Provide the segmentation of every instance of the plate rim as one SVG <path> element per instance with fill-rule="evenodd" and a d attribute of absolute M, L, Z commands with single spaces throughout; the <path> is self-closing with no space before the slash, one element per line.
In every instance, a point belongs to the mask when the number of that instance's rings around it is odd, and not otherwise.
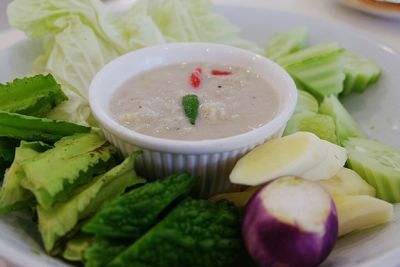
<path fill-rule="evenodd" d="M 218 9 L 231 8 L 262 9 L 267 12 L 271 12 L 285 14 L 288 16 L 295 16 L 304 19 L 310 19 L 316 22 L 320 21 L 326 26 L 344 30 L 357 36 L 357 38 L 363 39 L 374 45 L 377 49 L 381 49 L 390 54 L 396 57 L 400 60 L 400 48 L 394 46 L 387 43 L 387 42 L 378 40 L 366 31 L 342 22 L 334 21 L 329 19 L 287 11 L 265 7 L 248 6 L 241 4 L 230 4 L 225 3 L 221 4 L 214 4 L 219 14 Z M 36 257 L 22 253 L 18 249 L 8 246 L 0 237 L 0 260 L 7 260 L 6 264 L 9 263 L 13 265 L 28 267 L 36 267 L 43 262 Z M 385 253 L 371 262 L 362 263 L 360 266 L 367 267 L 377 267 L 386 261 L 399 258 L 398 256 L 400 252 L 400 247 L 399 247 Z M 31 41 L 26 37 L 20 39 L 13 43 L 0 49 L 0 53 L 4 53 L 5 50 L 11 50 L 15 47 Z M 7 34 L 13 34 L 20 31 L 14 30 L 8 30 L 0 32 L 1 37 L 7 36 Z M 52 260 L 59 260 L 63 265 L 70 266 L 66 262 L 48 255 L 44 253 L 44 256 L 51 257 Z M 42 251 L 38 257 L 43 257 Z M 347 0 L 337 0 L 342 2 Z M 6 256 L 16 256 L 12 258 Z M 46 264 L 50 264 L 47 261 Z"/>

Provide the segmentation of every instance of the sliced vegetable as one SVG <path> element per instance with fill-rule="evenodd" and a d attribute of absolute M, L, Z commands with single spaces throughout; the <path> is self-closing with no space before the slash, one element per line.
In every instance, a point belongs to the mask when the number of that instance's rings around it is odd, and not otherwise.
<path fill-rule="evenodd" d="M 333 118 L 327 115 L 322 114 L 318 114 L 307 111 L 296 113 L 292 116 L 288 122 L 283 135 L 286 136 L 300 131 L 309 132 L 316 134 L 320 139 L 326 140 L 332 143 L 336 144 L 338 143 L 336 133 L 335 123 Z"/>
<path fill-rule="evenodd" d="M 314 57 L 295 64 L 290 65 L 285 68 L 301 87 L 314 95 L 320 101 L 326 96 L 340 94 L 343 90 L 343 83 L 345 76 L 343 72 L 343 57 L 344 49 L 338 49 L 337 51 L 317 57 Z"/>
<path fill-rule="evenodd" d="M 122 240 L 108 239 L 109 238 L 96 237 L 93 243 L 85 252 L 84 259 L 85 257 L 85 267 L 105 267 L 109 266 L 110 262 L 130 246 L 132 242 Z"/>
<path fill-rule="evenodd" d="M 10 83 L 6 84 L 0 84 L 0 110 L 15 113 L 39 117 L 43 117 L 53 108 L 67 99 L 60 86 L 55 80 L 51 74 L 45 75 L 37 75 L 29 78 L 17 79 Z"/>
<path fill-rule="evenodd" d="M 342 195 L 340 196 L 334 196 L 334 200 L 337 210 L 339 222 L 339 230 L 338 235 L 341 236 L 351 232 L 361 230 L 379 225 L 390 222 L 392 220 L 393 212 L 393 205 L 379 199 L 367 195 L 349 196 Z"/>
<path fill-rule="evenodd" d="M 6 169 L 10 167 L 13 161 L 15 152 L 15 148 L 19 145 L 20 141 L 16 139 L 1 137 L 0 138 L 0 181 L 3 179 Z"/>
<path fill-rule="evenodd" d="M 33 207 L 36 203 L 35 199 L 31 192 L 21 186 L 21 180 L 24 179 L 24 174 L 21 167 L 22 162 L 36 157 L 41 153 L 51 148 L 50 146 L 41 142 L 28 142 L 22 141 L 20 146 L 16 149 L 15 158 L 11 166 L 7 171 L 4 177 L 2 188 L 0 190 L 0 214 L 5 213 L 27 207 Z"/>
<path fill-rule="evenodd" d="M 123 193 L 127 187 L 144 182 L 144 180 L 136 175 L 134 169 L 134 161 L 137 155 L 135 154 L 126 159 L 124 162 L 110 170 L 106 173 L 97 177 L 92 181 L 81 189 L 65 203 L 58 203 L 51 208 L 46 210 L 40 206 L 37 207 L 39 222 L 39 228 L 46 251 L 51 251 L 58 240 L 72 230 L 80 220 L 90 217 L 115 198 Z"/>
<path fill-rule="evenodd" d="M 0 111 L 0 137 L 8 137 L 18 139 L 33 141 L 55 142 L 62 138 L 62 137 L 72 135 L 76 133 L 85 133 L 90 132 L 91 128 L 64 121 L 56 121 L 44 118 L 40 118 Z"/>
<path fill-rule="evenodd" d="M 198 97 L 196 96 L 198 95 L 185 95 L 182 99 L 182 103 L 185 114 L 189 121 L 192 125 L 195 125 L 198 114 L 199 106 L 200 106 Z"/>
<path fill-rule="evenodd" d="M 279 59 L 280 57 L 285 56 L 294 52 L 296 52 L 304 48 L 306 45 L 308 34 L 308 29 L 305 27 L 297 27 L 285 32 L 279 33 L 272 37 L 272 39 L 268 42 L 266 51 L 265 55 L 269 58 L 273 60 Z"/>
<path fill-rule="evenodd" d="M 335 206 L 328 193 L 315 183 L 296 177 L 289 176 L 275 180 L 264 187 L 253 197 L 247 205 L 242 226 L 242 233 L 247 250 L 260 267 L 279 266 L 293 266 L 312 267 L 316 266 L 324 260 L 334 247 L 338 231 L 338 220 Z"/>
<path fill-rule="evenodd" d="M 329 179 L 339 172 L 345 164 L 347 159 L 347 154 L 346 149 L 337 145 L 328 142 L 322 139 L 322 143 L 326 146 L 326 150 L 328 151 L 326 158 L 320 163 L 314 167 L 307 171 L 300 176 L 305 179 L 315 181 L 320 180 L 324 180 Z"/>
<path fill-rule="evenodd" d="M 373 61 L 369 59 L 364 58 L 352 52 L 346 51 L 344 59 L 344 70 L 346 77 L 344 82 L 344 86 L 343 95 L 348 95 L 354 91 L 360 93 L 364 92 L 369 85 L 376 82 L 379 78 L 381 74 L 381 69 L 378 64 Z"/>
<path fill-rule="evenodd" d="M 21 181 L 21 185 L 33 193 L 37 201 L 43 210 L 48 210 L 56 202 L 68 200 L 71 194 L 74 189 L 91 181 L 94 176 L 105 172 L 115 165 L 115 159 L 116 149 L 103 139 L 93 133 L 88 134 L 78 134 L 68 137 L 66 137 L 55 143 L 55 147 L 43 153 L 32 159 L 23 162 L 21 166 L 25 175 Z"/>
<path fill-rule="evenodd" d="M 357 124 L 350 115 L 340 102 L 335 96 L 329 96 L 324 98 L 320 106 L 320 113 L 325 114 L 330 116 L 334 119 L 336 127 L 336 133 L 338 140 L 341 145 L 344 145 L 347 139 L 351 137 L 363 137 L 364 135 L 359 128 Z"/>
<path fill-rule="evenodd" d="M 342 168 L 336 175 L 331 178 L 327 180 L 317 181 L 319 185 L 323 187 L 331 196 L 344 195 L 368 195 L 374 197 L 376 194 L 376 190 L 371 186 L 364 180 L 354 171 L 350 169 L 346 168 Z"/>
<path fill-rule="evenodd" d="M 79 234 L 71 239 L 68 240 L 66 244 L 65 249 L 62 255 L 63 258 L 69 261 L 83 262 L 84 260 L 84 253 L 91 245 L 93 237 L 83 234 L 79 233 Z"/>
<path fill-rule="evenodd" d="M 185 173 L 170 176 L 164 179 L 155 181 L 138 188 L 120 197 L 103 209 L 90 221 L 82 228 L 85 232 L 94 234 L 98 236 L 117 238 L 124 238 L 129 240 L 133 240 L 139 237 L 156 222 L 162 212 L 168 207 L 177 199 L 189 193 L 194 183 L 194 177 Z"/>
<path fill-rule="evenodd" d="M 234 167 L 230 175 L 231 182 L 236 184 L 251 185 L 257 185 L 262 184 L 281 176 L 290 175 L 296 175 L 300 176 L 306 172 L 324 161 L 328 155 L 327 146 L 314 134 L 306 132 L 298 132 L 291 135 L 278 139 L 267 142 L 257 147 L 239 160 Z"/>
<path fill-rule="evenodd" d="M 298 97 L 296 106 L 295 113 L 298 113 L 304 111 L 308 111 L 313 113 L 317 113 L 319 109 L 319 104 L 317 100 L 311 94 L 306 91 L 302 90 L 298 90 L 297 93 L 298 93 Z"/>
<path fill-rule="evenodd" d="M 376 141 L 359 138 L 350 138 L 345 145 L 348 152 L 348 166 L 355 171 L 372 186 L 376 189 L 376 193 L 377 197 L 386 201 L 394 203 L 400 202 L 400 150 L 386 145 Z"/>
<path fill-rule="evenodd" d="M 232 266 L 240 257 L 243 253 L 240 232 L 240 214 L 238 209 L 231 204 L 225 201 L 212 204 L 205 200 L 199 200 L 187 199 L 182 202 L 162 220 L 111 262 L 110 267 L 148 266 L 159 267 L 181 267 L 204 266 L 213 267 Z"/>

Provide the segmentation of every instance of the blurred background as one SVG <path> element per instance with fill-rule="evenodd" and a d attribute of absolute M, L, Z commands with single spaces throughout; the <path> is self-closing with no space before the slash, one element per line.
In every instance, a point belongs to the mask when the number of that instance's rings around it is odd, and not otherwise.
<path fill-rule="evenodd" d="M 6 11 L 6 7 L 11 0 L 1 0 L 0 3 L 0 31 L 1 31 L 5 30 L 8 26 L 7 21 Z"/>

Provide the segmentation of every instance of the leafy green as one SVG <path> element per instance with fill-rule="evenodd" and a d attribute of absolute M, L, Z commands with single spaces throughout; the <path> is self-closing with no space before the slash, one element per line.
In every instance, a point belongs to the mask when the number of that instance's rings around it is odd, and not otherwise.
<path fill-rule="evenodd" d="M 369 59 L 364 58 L 352 52 L 346 51 L 344 59 L 344 72 L 346 76 L 344 83 L 343 95 L 348 95 L 354 91 L 361 93 L 364 92 L 369 85 L 376 82 L 379 78 L 381 74 L 381 69 L 378 64 L 373 61 Z"/>
<path fill-rule="evenodd" d="M 335 122 L 334 122 L 333 118 L 327 115 L 311 113 L 313 112 L 303 111 L 292 116 L 288 122 L 284 132 L 285 136 L 296 132 L 301 131 L 311 132 L 315 134 L 320 138 L 328 141 L 332 143 L 337 144 L 338 142 L 336 134 Z"/>
<path fill-rule="evenodd" d="M 22 186 L 31 191 L 35 196 L 42 209 L 50 209 L 55 202 L 68 200 L 71 193 L 77 187 L 87 183 L 91 180 L 93 176 L 104 173 L 115 164 L 115 157 L 116 149 L 103 139 L 93 133 L 88 134 L 78 134 L 68 137 L 66 137 L 55 143 L 55 147 L 43 153 L 32 159 L 23 162 L 22 167 L 26 177 L 21 181 Z"/>
<path fill-rule="evenodd" d="M 21 186 L 20 182 L 24 178 L 24 174 L 21 168 L 21 163 L 26 160 L 31 159 L 37 156 L 41 153 L 51 148 L 50 146 L 45 144 L 41 142 L 28 142 L 22 141 L 20 146 L 16 149 L 15 158 L 11 166 L 7 171 L 5 175 L 2 187 L 0 191 L 0 214 L 5 213 L 16 210 L 26 207 L 34 206 L 36 202 L 31 192 Z"/>
<path fill-rule="evenodd" d="M 189 121 L 194 126 L 198 115 L 199 104 L 199 100 L 197 96 L 198 95 L 185 95 L 182 99 L 182 103 L 185 114 Z"/>
<path fill-rule="evenodd" d="M 183 173 L 170 176 L 169 177 L 146 184 L 118 198 L 109 205 L 103 209 L 90 221 L 83 228 L 84 232 L 95 234 L 99 236 L 117 238 L 135 239 L 142 235 L 148 228 L 154 224 L 164 210 L 175 200 L 189 193 L 194 183 L 194 179 L 191 175 Z"/>
<path fill-rule="evenodd" d="M 90 217 L 115 198 L 124 192 L 127 187 L 144 182 L 144 180 L 136 175 L 134 169 L 134 161 L 137 154 L 134 154 L 127 158 L 124 162 L 110 170 L 106 173 L 95 178 L 88 184 L 82 188 L 65 203 L 57 203 L 51 208 L 47 210 L 38 205 L 39 228 L 46 250 L 51 252 L 57 240 L 64 236 L 74 228 L 80 220 Z"/>
<path fill-rule="evenodd" d="M 388 146 L 377 141 L 360 138 L 349 138 L 345 147 L 348 153 L 348 166 L 355 171 L 372 186 L 376 189 L 377 197 L 386 201 L 394 203 L 400 202 L 400 149 Z"/>
<path fill-rule="evenodd" d="M 336 133 L 338 140 L 339 144 L 344 145 L 347 139 L 351 137 L 363 137 L 364 135 L 356 123 L 348 112 L 338 99 L 338 98 L 332 95 L 324 98 L 320 106 L 320 113 L 325 114 L 331 116 L 334 120 L 336 129 Z"/>
<path fill-rule="evenodd" d="M 7 84 L 0 84 L 0 110 L 15 113 L 40 117 L 44 116 L 53 108 L 67 99 L 67 98 L 51 74 L 46 75 L 48 76 L 38 75 L 32 77 L 20 79 L 16 79 L 12 82 Z"/>
<path fill-rule="evenodd" d="M 213 204 L 205 200 L 199 200 L 187 199 L 182 202 L 162 220 L 111 262 L 110 267 L 127 267 L 131 266 L 140 267 L 189 267 L 206 266 L 210 267 L 231 266 L 241 256 L 243 249 L 241 239 L 240 215 L 238 209 L 232 204 L 228 202 L 220 202 Z"/>
<path fill-rule="evenodd" d="M 271 38 L 267 45 L 266 53 L 265 53 L 267 57 L 273 60 L 276 60 L 283 56 L 296 52 L 304 48 L 306 45 L 308 34 L 308 29 L 305 27 L 297 27 L 288 31 L 277 34 Z"/>
<path fill-rule="evenodd" d="M 55 142 L 62 138 L 62 137 L 72 135 L 76 133 L 85 133 L 90 132 L 91 128 L 64 121 L 56 121 L 45 118 L 41 118 L 0 111 L 0 137 L 6 137 L 25 140 L 34 141 Z"/>

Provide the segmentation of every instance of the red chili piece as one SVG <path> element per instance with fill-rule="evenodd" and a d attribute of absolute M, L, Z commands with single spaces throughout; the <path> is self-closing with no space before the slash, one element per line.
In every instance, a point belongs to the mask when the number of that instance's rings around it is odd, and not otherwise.
<path fill-rule="evenodd" d="M 191 74 L 190 81 L 191 79 L 191 84 L 194 89 L 198 89 L 200 87 L 202 78 L 201 76 L 202 72 L 202 69 L 200 68 L 196 68 Z"/>
<path fill-rule="evenodd" d="M 212 75 L 219 76 L 227 76 L 232 74 L 232 72 L 228 71 L 216 70 L 212 70 L 211 73 Z"/>

